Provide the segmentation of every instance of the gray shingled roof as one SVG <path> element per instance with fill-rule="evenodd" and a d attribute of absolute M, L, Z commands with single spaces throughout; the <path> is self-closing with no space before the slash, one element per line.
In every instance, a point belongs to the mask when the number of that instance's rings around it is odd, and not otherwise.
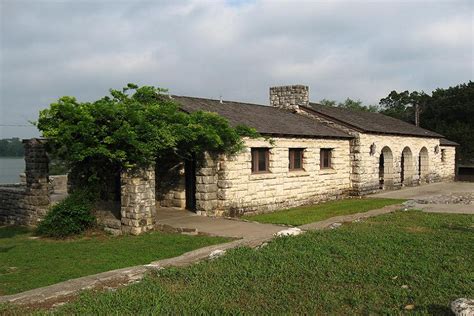
<path fill-rule="evenodd" d="M 260 134 L 277 135 L 282 135 L 330 138 L 352 138 L 352 136 L 344 132 L 317 122 L 310 118 L 284 110 L 273 107 L 261 105 L 229 101 L 223 101 L 222 103 L 218 100 L 181 96 L 171 96 L 180 106 L 183 111 L 190 113 L 201 110 L 216 113 L 226 118 L 232 126 L 243 125 L 255 128 Z"/>
<path fill-rule="evenodd" d="M 316 112 L 323 116 L 359 130 L 365 132 L 402 135 L 429 137 L 434 137 L 438 138 L 443 136 L 437 133 L 418 127 L 414 125 L 385 115 L 378 113 L 358 111 L 337 107 L 325 106 L 315 103 L 310 103 L 308 107 L 304 107 L 304 109 Z"/>
<path fill-rule="evenodd" d="M 453 141 L 449 140 L 445 138 L 441 138 L 440 141 L 440 145 L 443 146 L 459 146 L 459 144 Z"/>

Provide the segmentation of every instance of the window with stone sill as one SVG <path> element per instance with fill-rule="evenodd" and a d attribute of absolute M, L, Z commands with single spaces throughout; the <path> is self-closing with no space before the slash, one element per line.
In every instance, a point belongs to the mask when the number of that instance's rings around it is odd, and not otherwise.
<path fill-rule="evenodd" d="M 304 148 L 290 148 L 289 151 L 289 170 L 292 171 L 304 171 L 303 164 L 303 158 Z"/>
<path fill-rule="evenodd" d="M 331 148 L 321 148 L 320 153 L 320 169 L 331 169 L 332 167 L 332 153 L 333 149 Z"/>
<path fill-rule="evenodd" d="M 251 148 L 252 171 L 253 174 L 264 173 L 268 173 L 269 171 L 269 148 Z"/>
<path fill-rule="evenodd" d="M 446 151 L 445 149 L 441 149 L 441 160 L 442 162 L 446 162 Z"/>

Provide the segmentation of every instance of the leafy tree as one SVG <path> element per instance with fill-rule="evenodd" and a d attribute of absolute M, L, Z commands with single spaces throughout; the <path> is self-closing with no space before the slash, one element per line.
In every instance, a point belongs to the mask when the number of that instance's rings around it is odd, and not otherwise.
<path fill-rule="evenodd" d="M 381 99 L 380 104 L 383 108 L 382 113 L 414 124 L 416 105 L 419 108 L 420 126 L 439 133 L 445 136 L 449 139 L 457 142 L 461 145 L 459 149 L 459 157 L 462 161 L 467 162 L 474 160 L 474 116 L 474 82 L 470 81 L 469 82 L 445 89 L 439 88 L 435 90 L 429 96 L 423 92 L 412 91 L 414 92 L 405 91 L 401 92 L 392 91 L 386 98 Z"/>
<path fill-rule="evenodd" d="M 393 90 L 387 97 L 380 100 L 380 104 L 382 108 L 381 113 L 412 123 L 419 125 L 419 121 L 420 115 L 425 109 L 430 100 L 430 96 L 423 92 L 418 92 L 416 91 L 410 92 L 407 90 L 399 93 Z"/>
<path fill-rule="evenodd" d="M 24 156 L 24 147 L 22 141 L 18 138 L 11 138 L 7 139 L 0 139 L 0 157 L 20 157 Z"/>
<path fill-rule="evenodd" d="M 361 100 L 353 100 L 349 98 L 348 97 L 345 101 L 338 104 L 338 107 L 360 111 L 374 112 L 378 112 L 378 107 L 374 105 L 364 105 Z"/>
<path fill-rule="evenodd" d="M 375 105 L 369 105 L 367 106 L 363 104 L 361 100 L 353 100 L 349 98 L 348 98 L 343 102 L 338 102 L 334 100 L 322 99 L 319 103 L 323 105 L 328 106 L 339 107 L 353 110 L 362 111 L 373 112 L 377 112 L 379 108 Z"/>
<path fill-rule="evenodd" d="M 320 104 L 326 106 L 333 106 L 333 107 L 337 106 L 337 101 L 333 100 L 323 99 L 319 101 Z"/>
<path fill-rule="evenodd" d="M 258 137 L 258 133 L 253 129 L 243 126 L 231 127 L 226 119 L 213 113 L 205 112 L 186 113 L 180 110 L 177 104 L 166 95 L 166 90 L 150 86 L 139 87 L 133 84 L 129 84 L 121 90 L 110 90 L 110 95 L 93 102 L 78 102 L 74 97 L 66 96 L 61 98 L 47 109 L 40 111 L 37 127 L 49 141 L 50 151 L 54 157 L 67 162 L 69 167 L 74 170 L 74 178 L 81 179 L 90 186 L 99 186 L 99 191 L 105 189 L 110 174 L 116 174 L 123 169 L 150 165 L 158 158 L 171 153 L 185 158 L 189 158 L 207 151 L 231 154 L 238 152 L 244 147 L 242 136 Z"/>

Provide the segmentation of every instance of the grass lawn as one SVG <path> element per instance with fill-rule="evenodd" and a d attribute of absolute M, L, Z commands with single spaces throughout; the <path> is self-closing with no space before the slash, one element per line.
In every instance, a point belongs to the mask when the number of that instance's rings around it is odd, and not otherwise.
<path fill-rule="evenodd" d="M 202 247 L 227 241 L 229 239 L 203 236 L 191 236 L 153 232 L 138 236 L 122 236 L 116 237 L 100 234 L 63 241 L 43 239 L 31 239 L 32 235 L 26 228 L 18 227 L 0 227 L 0 295 L 11 294 L 83 276 L 125 267 L 148 263 L 155 260 L 177 256 L 185 252 Z"/>
<path fill-rule="evenodd" d="M 283 224 L 297 226 L 327 219 L 336 216 L 354 214 L 384 207 L 384 206 L 403 203 L 406 200 L 394 199 L 368 198 L 361 199 L 349 199 L 339 200 L 313 205 L 294 208 L 276 212 L 242 217 L 245 219 L 265 223 Z"/>
<path fill-rule="evenodd" d="M 319 314 L 340 315 L 363 314 L 403 314 L 406 306 L 413 305 L 413 311 L 419 314 L 449 314 L 449 302 L 460 297 L 474 297 L 474 216 L 434 214 L 410 211 L 392 213 L 368 219 L 362 222 L 346 224 L 337 229 L 311 232 L 295 237 L 278 238 L 261 249 L 238 248 L 230 251 L 223 257 L 182 268 L 169 268 L 148 276 L 142 282 L 110 292 L 86 292 L 76 301 L 63 306 L 55 311 L 59 314 L 108 314 L 113 313 L 134 315 L 165 314 L 237 314 L 241 313 L 256 314 Z"/>

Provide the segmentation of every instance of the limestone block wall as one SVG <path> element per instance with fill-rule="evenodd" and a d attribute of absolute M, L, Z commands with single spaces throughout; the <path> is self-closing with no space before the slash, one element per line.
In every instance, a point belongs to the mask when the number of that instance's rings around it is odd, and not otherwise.
<path fill-rule="evenodd" d="M 297 138 L 272 138 L 275 142 L 273 145 L 262 139 L 245 139 L 246 149 L 241 153 L 232 157 L 221 157 L 218 170 L 217 194 L 218 209 L 222 213 L 233 216 L 251 212 L 267 212 L 339 197 L 347 194 L 350 189 L 350 173 L 349 140 Z M 252 174 L 251 169 L 251 147 L 270 147 L 269 164 L 269 173 Z M 289 171 L 289 148 L 304 148 L 303 161 L 303 171 Z M 332 169 L 320 169 L 320 152 L 320 148 L 333 148 Z"/>
<path fill-rule="evenodd" d="M 302 108 L 300 112 L 299 110 L 299 114 L 312 118 L 319 122 L 329 126 L 343 131 L 355 137 L 350 140 L 350 157 L 351 171 L 350 176 L 351 184 L 358 182 L 358 163 L 357 158 L 359 153 L 360 147 L 360 132 L 356 130 L 330 120 L 326 118 L 316 114 L 312 111 Z M 351 195 L 359 195 L 358 189 L 351 188 Z"/>
<path fill-rule="evenodd" d="M 401 187 L 402 153 L 407 146 L 411 155 L 411 159 L 406 159 L 406 166 L 411 168 L 405 170 L 405 181 L 404 185 L 415 185 L 421 182 L 431 182 L 440 180 L 443 177 L 440 171 L 441 161 L 441 151 L 435 152 L 436 146 L 439 146 L 439 139 L 435 138 L 431 138 L 399 136 L 359 133 L 358 142 L 352 150 L 354 153 L 354 164 L 352 182 L 353 190 L 359 194 L 365 194 L 374 192 L 380 189 L 379 180 L 379 159 L 384 147 L 388 147 L 391 153 L 392 159 L 389 170 L 392 181 L 386 182 L 386 189 Z M 423 168 L 422 177 L 419 176 L 419 156 L 422 148 L 426 148 L 427 156 L 427 167 Z M 371 153 L 371 148 L 375 148 L 375 153 Z"/>
<path fill-rule="evenodd" d="M 126 170 L 121 173 L 121 214 L 122 232 L 129 233 L 136 235 L 149 230 L 153 230 L 154 224 L 155 200 L 155 172 L 154 167 L 140 169 Z"/>
<path fill-rule="evenodd" d="M 441 159 L 438 170 L 442 179 L 446 181 L 453 181 L 455 177 L 455 165 L 456 151 L 456 147 L 454 146 L 440 146 L 440 151 Z"/>

